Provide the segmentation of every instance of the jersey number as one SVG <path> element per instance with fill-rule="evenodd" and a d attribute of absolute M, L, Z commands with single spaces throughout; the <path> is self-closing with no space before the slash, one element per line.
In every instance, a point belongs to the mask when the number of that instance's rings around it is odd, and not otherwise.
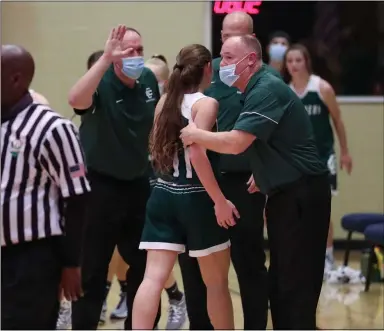
<path fill-rule="evenodd" d="M 184 149 L 184 156 L 186 171 L 186 178 L 192 178 L 192 168 L 190 159 L 189 155 L 189 151 L 188 149 Z M 178 153 L 176 150 L 175 156 L 173 162 L 173 167 L 174 171 L 173 176 L 175 177 L 179 177 L 180 172 L 179 171 L 179 162 Z"/>

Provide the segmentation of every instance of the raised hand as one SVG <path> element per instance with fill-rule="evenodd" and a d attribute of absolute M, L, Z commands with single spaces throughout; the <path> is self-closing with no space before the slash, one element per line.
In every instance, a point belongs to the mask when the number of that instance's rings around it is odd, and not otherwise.
<path fill-rule="evenodd" d="M 112 62 L 128 56 L 132 53 L 133 49 L 131 48 L 127 48 L 129 49 L 122 50 L 121 44 L 123 39 L 126 32 L 126 26 L 124 25 L 120 25 L 117 27 L 112 29 L 104 47 L 104 57 L 108 58 L 108 60 L 112 61 Z"/>

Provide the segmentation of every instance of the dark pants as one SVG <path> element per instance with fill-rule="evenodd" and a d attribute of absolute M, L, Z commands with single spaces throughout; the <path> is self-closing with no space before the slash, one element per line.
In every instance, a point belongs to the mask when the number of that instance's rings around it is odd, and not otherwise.
<path fill-rule="evenodd" d="M 55 239 L 50 238 L 2 248 L 1 253 L 1 328 L 5 330 L 55 330 L 59 309 L 59 287 L 62 267 L 55 246 Z"/>
<path fill-rule="evenodd" d="M 263 247 L 263 230 L 264 226 L 263 213 L 266 197 L 259 193 L 253 194 L 248 194 L 246 183 L 251 175 L 247 173 L 226 173 L 221 177 L 220 184 L 225 196 L 235 204 L 241 216 L 236 226 L 230 228 L 231 250 L 231 259 L 238 278 L 244 315 L 244 329 L 266 329 L 268 312 L 268 296 L 267 273 L 265 265 L 265 255 Z M 201 277 L 197 260 L 189 257 L 185 254 L 181 254 L 179 259 L 183 280 L 190 324 L 190 329 L 213 329 L 207 313 L 206 296 L 206 289 Z"/>
<path fill-rule="evenodd" d="M 150 190 L 148 178 L 141 178 L 130 181 L 122 181 L 92 172 L 89 175 L 92 191 L 90 197 L 85 229 L 82 266 L 82 273 L 84 297 L 77 302 L 73 304 L 72 321 L 73 329 L 97 329 L 103 302 L 105 298 L 105 289 L 109 264 L 116 244 L 121 256 L 129 266 L 126 277 L 127 287 L 127 309 L 132 309 L 135 295 L 143 279 L 146 265 L 146 251 L 138 250 L 145 219 L 145 209 Z M 128 314 L 125 324 L 125 329 L 132 330 L 132 314 Z M 155 326 L 160 318 L 160 305 Z"/>
<path fill-rule="evenodd" d="M 270 302 L 273 326 L 274 329 L 312 330 L 316 329 L 316 311 L 323 280 L 324 264 L 324 258 L 329 225 L 331 206 L 331 195 L 328 177 L 324 176 L 314 176 L 299 180 L 278 192 L 268 198 L 266 210 L 270 255 L 269 282 L 270 290 Z"/>

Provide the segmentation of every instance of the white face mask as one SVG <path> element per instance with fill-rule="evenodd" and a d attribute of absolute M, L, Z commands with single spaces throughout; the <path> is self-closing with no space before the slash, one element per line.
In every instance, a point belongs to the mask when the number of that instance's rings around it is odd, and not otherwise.
<path fill-rule="evenodd" d="M 280 44 L 272 44 L 269 49 L 269 51 L 270 59 L 273 61 L 279 61 L 279 62 L 283 61 L 284 57 L 285 54 L 288 48 L 286 45 Z"/>

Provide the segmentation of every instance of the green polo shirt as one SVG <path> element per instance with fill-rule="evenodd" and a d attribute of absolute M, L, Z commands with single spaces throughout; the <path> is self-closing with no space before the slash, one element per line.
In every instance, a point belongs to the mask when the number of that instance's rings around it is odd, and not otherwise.
<path fill-rule="evenodd" d="M 250 133 L 257 138 L 248 150 L 251 160 L 252 171 L 257 185 L 262 193 L 269 194 L 280 187 L 295 181 L 306 175 L 319 175 L 327 173 L 327 170 L 321 161 L 316 148 L 311 123 L 304 106 L 300 100 L 290 88 L 282 80 L 275 77 L 262 68 L 259 72 L 253 75 L 244 92 L 244 106 L 240 115 L 234 126 L 234 130 L 240 130 Z"/>
<path fill-rule="evenodd" d="M 146 67 L 133 88 L 126 87 L 116 75 L 112 65 L 104 75 L 93 98 L 93 105 L 83 115 L 80 130 L 80 137 L 84 149 L 87 167 L 92 170 L 122 180 L 131 180 L 146 174 L 148 163 L 148 150 L 149 136 L 153 122 L 155 107 L 160 97 L 157 80 L 154 74 Z"/>
<path fill-rule="evenodd" d="M 232 130 L 234 125 L 240 114 L 243 107 L 243 94 L 235 87 L 230 87 L 224 84 L 220 79 L 219 73 L 221 58 L 217 58 L 212 61 L 213 75 L 211 85 L 205 92 L 205 94 L 216 99 L 219 103 L 218 122 L 218 127 L 219 131 L 228 131 Z M 250 172 L 250 162 L 246 152 L 239 155 L 220 155 L 220 169 L 224 172 Z M 263 63 L 263 67 L 272 74 L 280 78 L 281 78 L 280 74 L 273 68 Z"/>

